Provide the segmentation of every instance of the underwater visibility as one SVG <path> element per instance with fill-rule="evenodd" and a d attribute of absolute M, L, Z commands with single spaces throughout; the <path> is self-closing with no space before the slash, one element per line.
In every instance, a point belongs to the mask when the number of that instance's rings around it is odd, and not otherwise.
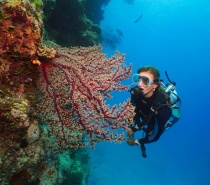
<path fill-rule="evenodd" d="M 206 0 L 61 0 L 0 0 L 0 185 L 7 185 L 157 185 L 208 185 L 210 159 L 208 107 L 210 102 L 209 97 L 210 83 L 208 82 L 210 67 L 210 21 L 210 3 Z"/>

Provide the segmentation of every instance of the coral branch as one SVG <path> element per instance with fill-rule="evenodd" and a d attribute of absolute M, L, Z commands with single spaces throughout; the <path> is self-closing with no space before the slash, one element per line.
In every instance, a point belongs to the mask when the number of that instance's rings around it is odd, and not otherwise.
<path fill-rule="evenodd" d="M 83 146 L 89 144 L 92 146 L 99 141 L 111 141 L 120 142 L 124 140 L 123 133 L 118 132 L 119 129 L 127 129 L 129 123 L 133 116 L 133 108 L 128 100 L 119 106 L 115 105 L 112 107 L 106 104 L 106 100 L 111 97 L 110 92 L 114 90 L 119 91 L 126 90 L 128 86 L 124 86 L 120 83 L 131 75 L 131 66 L 126 67 L 124 61 L 125 55 L 120 55 L 119 51 L 112 57 L 107 59 L 105 54 L 101 53 L 102 47 L 100 46 L 92 46 L 94 47 L 66 48 L 57 48 L 57 57 L 50 61 L 41 63 L 40 70 L 40 78 L 38 82 L 40 103 L 38 107 L 40 114 L 43 110 L 42 116 L 43 120 L 48 123 L 51 133 L 54 138 L 53 147 L 61 149 Z"/>

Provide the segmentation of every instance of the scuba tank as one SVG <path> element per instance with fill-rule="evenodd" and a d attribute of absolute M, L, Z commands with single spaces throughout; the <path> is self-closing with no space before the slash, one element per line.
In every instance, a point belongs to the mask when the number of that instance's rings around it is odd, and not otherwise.
<path fill-rule="evenodd" d="M 167 71 L 165 71 L 166 76 L 167 78 L 170 83 L 171 84 L 166 84 L 166 85 L 162 82 L 161 81 L 161 85 L 165 92 L 168 94 L 169 98 L 168 103 L 169 103 L 172 110 L 172 114 L 170 119 L 169 119 L 165 125 L 165 130 L 166 130 L 175 124 L 179 119 L 181 114 L 181 109 L 180 111 L 181 105 L 181 100 L 178 95 L 176 89 L 175 91 L 176 82 L 172 82 L 169 77 Z"/>
<path fill-rule="evenodd" d="M 162 87 L 164 90 L 169 96 L 169 104 L 172 105 L 176 104 L 177 102 L 181 101 L 179 97 L 178 96 L 176 89 L 175 91 L 176 82 L 172 82 L 169 77 L 167 71 L 165 71 L 166 76 L 168 80 L 170 83 L 171 84 L 167 84 L 165 85 L 162 81 L 161 83 Z"/>

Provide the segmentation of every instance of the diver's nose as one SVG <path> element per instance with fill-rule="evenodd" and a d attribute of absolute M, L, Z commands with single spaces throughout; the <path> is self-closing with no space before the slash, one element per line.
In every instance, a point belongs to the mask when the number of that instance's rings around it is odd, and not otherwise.
<path fill-rule="evenodd" d="M 142 87 L 142 83 L 141 80 L 138 84 L 138 86 L 140 89 L 144 89 Z"/>

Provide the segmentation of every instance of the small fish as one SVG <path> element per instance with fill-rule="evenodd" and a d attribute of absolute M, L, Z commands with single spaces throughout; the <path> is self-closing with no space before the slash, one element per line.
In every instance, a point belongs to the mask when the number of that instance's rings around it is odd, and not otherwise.
<path fill-rule="evenodd" d="M 116 33 L 117 32 L 119 36 L 123 37 L 123 33 L 120 29 L 116 29 Z"/>
<path fill-rule="evenodd" d="M 135 23 L 139 22 L 143 15 L 142 13 L 139 18 L 134 21 L 134 23 Z"/>
<path fill-rule="evenodd" d="M 28 77 L 26 77 L 24 81 L 26 82 L 24 83 L 28 83 L 32 81 L 32 79 Z"/>

